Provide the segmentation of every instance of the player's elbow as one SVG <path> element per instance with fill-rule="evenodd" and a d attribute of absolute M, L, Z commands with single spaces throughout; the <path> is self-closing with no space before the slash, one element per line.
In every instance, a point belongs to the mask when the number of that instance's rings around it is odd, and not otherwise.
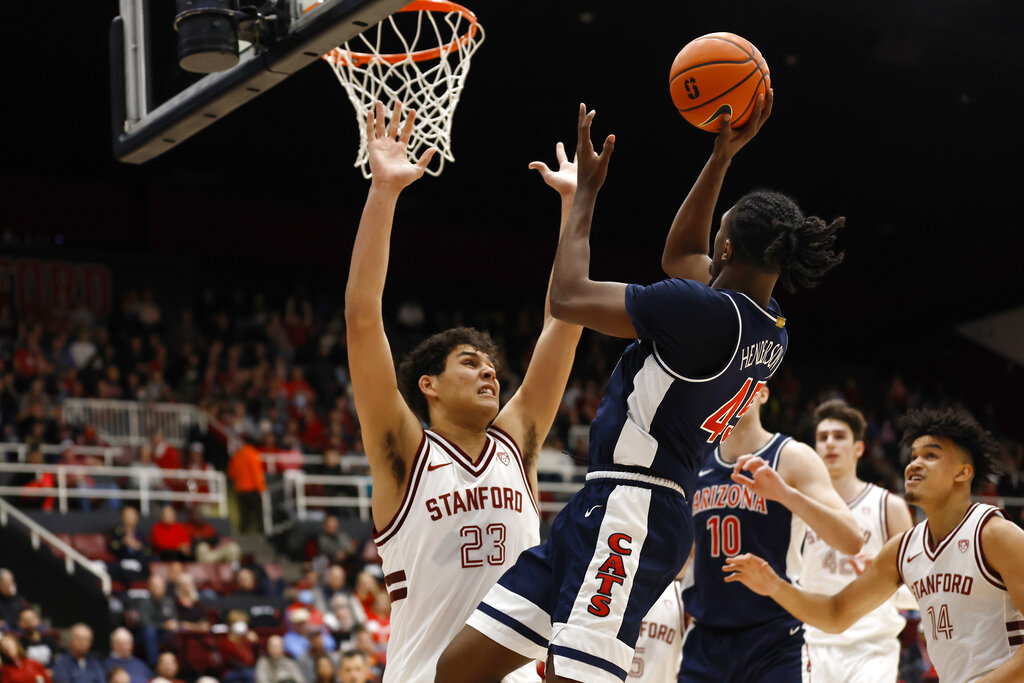
<path fill-rule="evenodd" d="M 553 280 L 550 292 L 550 310 L 552 317 L 565 321 L 570 321 L 574 306 L 578 299 L 574 288 L 570 283 Z"/>

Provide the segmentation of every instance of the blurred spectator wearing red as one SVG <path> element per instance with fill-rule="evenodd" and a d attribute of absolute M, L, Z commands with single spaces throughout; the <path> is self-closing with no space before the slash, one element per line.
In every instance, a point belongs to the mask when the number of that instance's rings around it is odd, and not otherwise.
<path fill-rule="evenodd" d="M 188 561 L 192 559 L 192 551 L 190 534 L 185 525 L 178 521 L 174 507 L 166 503 L 161 509 L 160 519 L 152 527 L 150 533 L 150 545 L 155 555 L 162 560 L 168 561 L 179 560 Z"/>
<path fill-rule="evenodd" d="M 11 632 L 0 637 L 0 679 L 5 683 L 52 683 L 52 679 L 43 665 L 27 656 L 16 636 Z"/>

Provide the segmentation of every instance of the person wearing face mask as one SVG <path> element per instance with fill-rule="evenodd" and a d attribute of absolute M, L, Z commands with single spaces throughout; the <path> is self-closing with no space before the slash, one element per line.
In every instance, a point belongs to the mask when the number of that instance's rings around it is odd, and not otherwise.
<path fill-rule="evenodd" d="M 227 616 L 228 632 L 226 637 L 218 639 L 218 649 L 225 669 L 221 678 L 222 683 L 254 683 L 254 667 L 256 663 L 256 649 L 258 642 L 257 634 L 249 630 L 247 613 L 239 610 L 230 610 Z"/>

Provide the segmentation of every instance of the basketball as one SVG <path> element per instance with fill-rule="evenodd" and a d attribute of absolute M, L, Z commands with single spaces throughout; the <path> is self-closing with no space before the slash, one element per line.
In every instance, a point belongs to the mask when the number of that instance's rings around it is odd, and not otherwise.
<path fill-rule="evenodd" d="M 754 108 L 758 95 L 766 95 L 770 85 L 770 75 L 768 65 L 756 47 L 746 39 L 728 32 L 717 32 L 698 37 L 687 44 L 675 57 L 670 72 L 670 93 L 677 110 L 691 124 L 703 130 L 716 133 L 720 130 L 722 114 L 731 114 L 733 128 L 739 128 L 747 122 Z"/>

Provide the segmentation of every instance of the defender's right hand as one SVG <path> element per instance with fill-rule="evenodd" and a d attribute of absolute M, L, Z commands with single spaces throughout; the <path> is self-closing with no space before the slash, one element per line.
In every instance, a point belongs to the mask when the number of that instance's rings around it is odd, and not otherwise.
<path fill-rule="evenodd" d="M 401 103 L 396 100 L 389 125 L 385 130 L 383 102 L 377 101 L 374 110 L 367 114 L 366 128 L 369 162 L 373 184 L 391 186 L 398 189 L 404 188 L 422 176 L 435 152 L 435 148 L 427 149 L 414 164 L 409 161 L 407 154 L 407 148 L 416 114 L 415 110 L 410 110 L 400 135 L 398 131 L 402 107 Z"/>

